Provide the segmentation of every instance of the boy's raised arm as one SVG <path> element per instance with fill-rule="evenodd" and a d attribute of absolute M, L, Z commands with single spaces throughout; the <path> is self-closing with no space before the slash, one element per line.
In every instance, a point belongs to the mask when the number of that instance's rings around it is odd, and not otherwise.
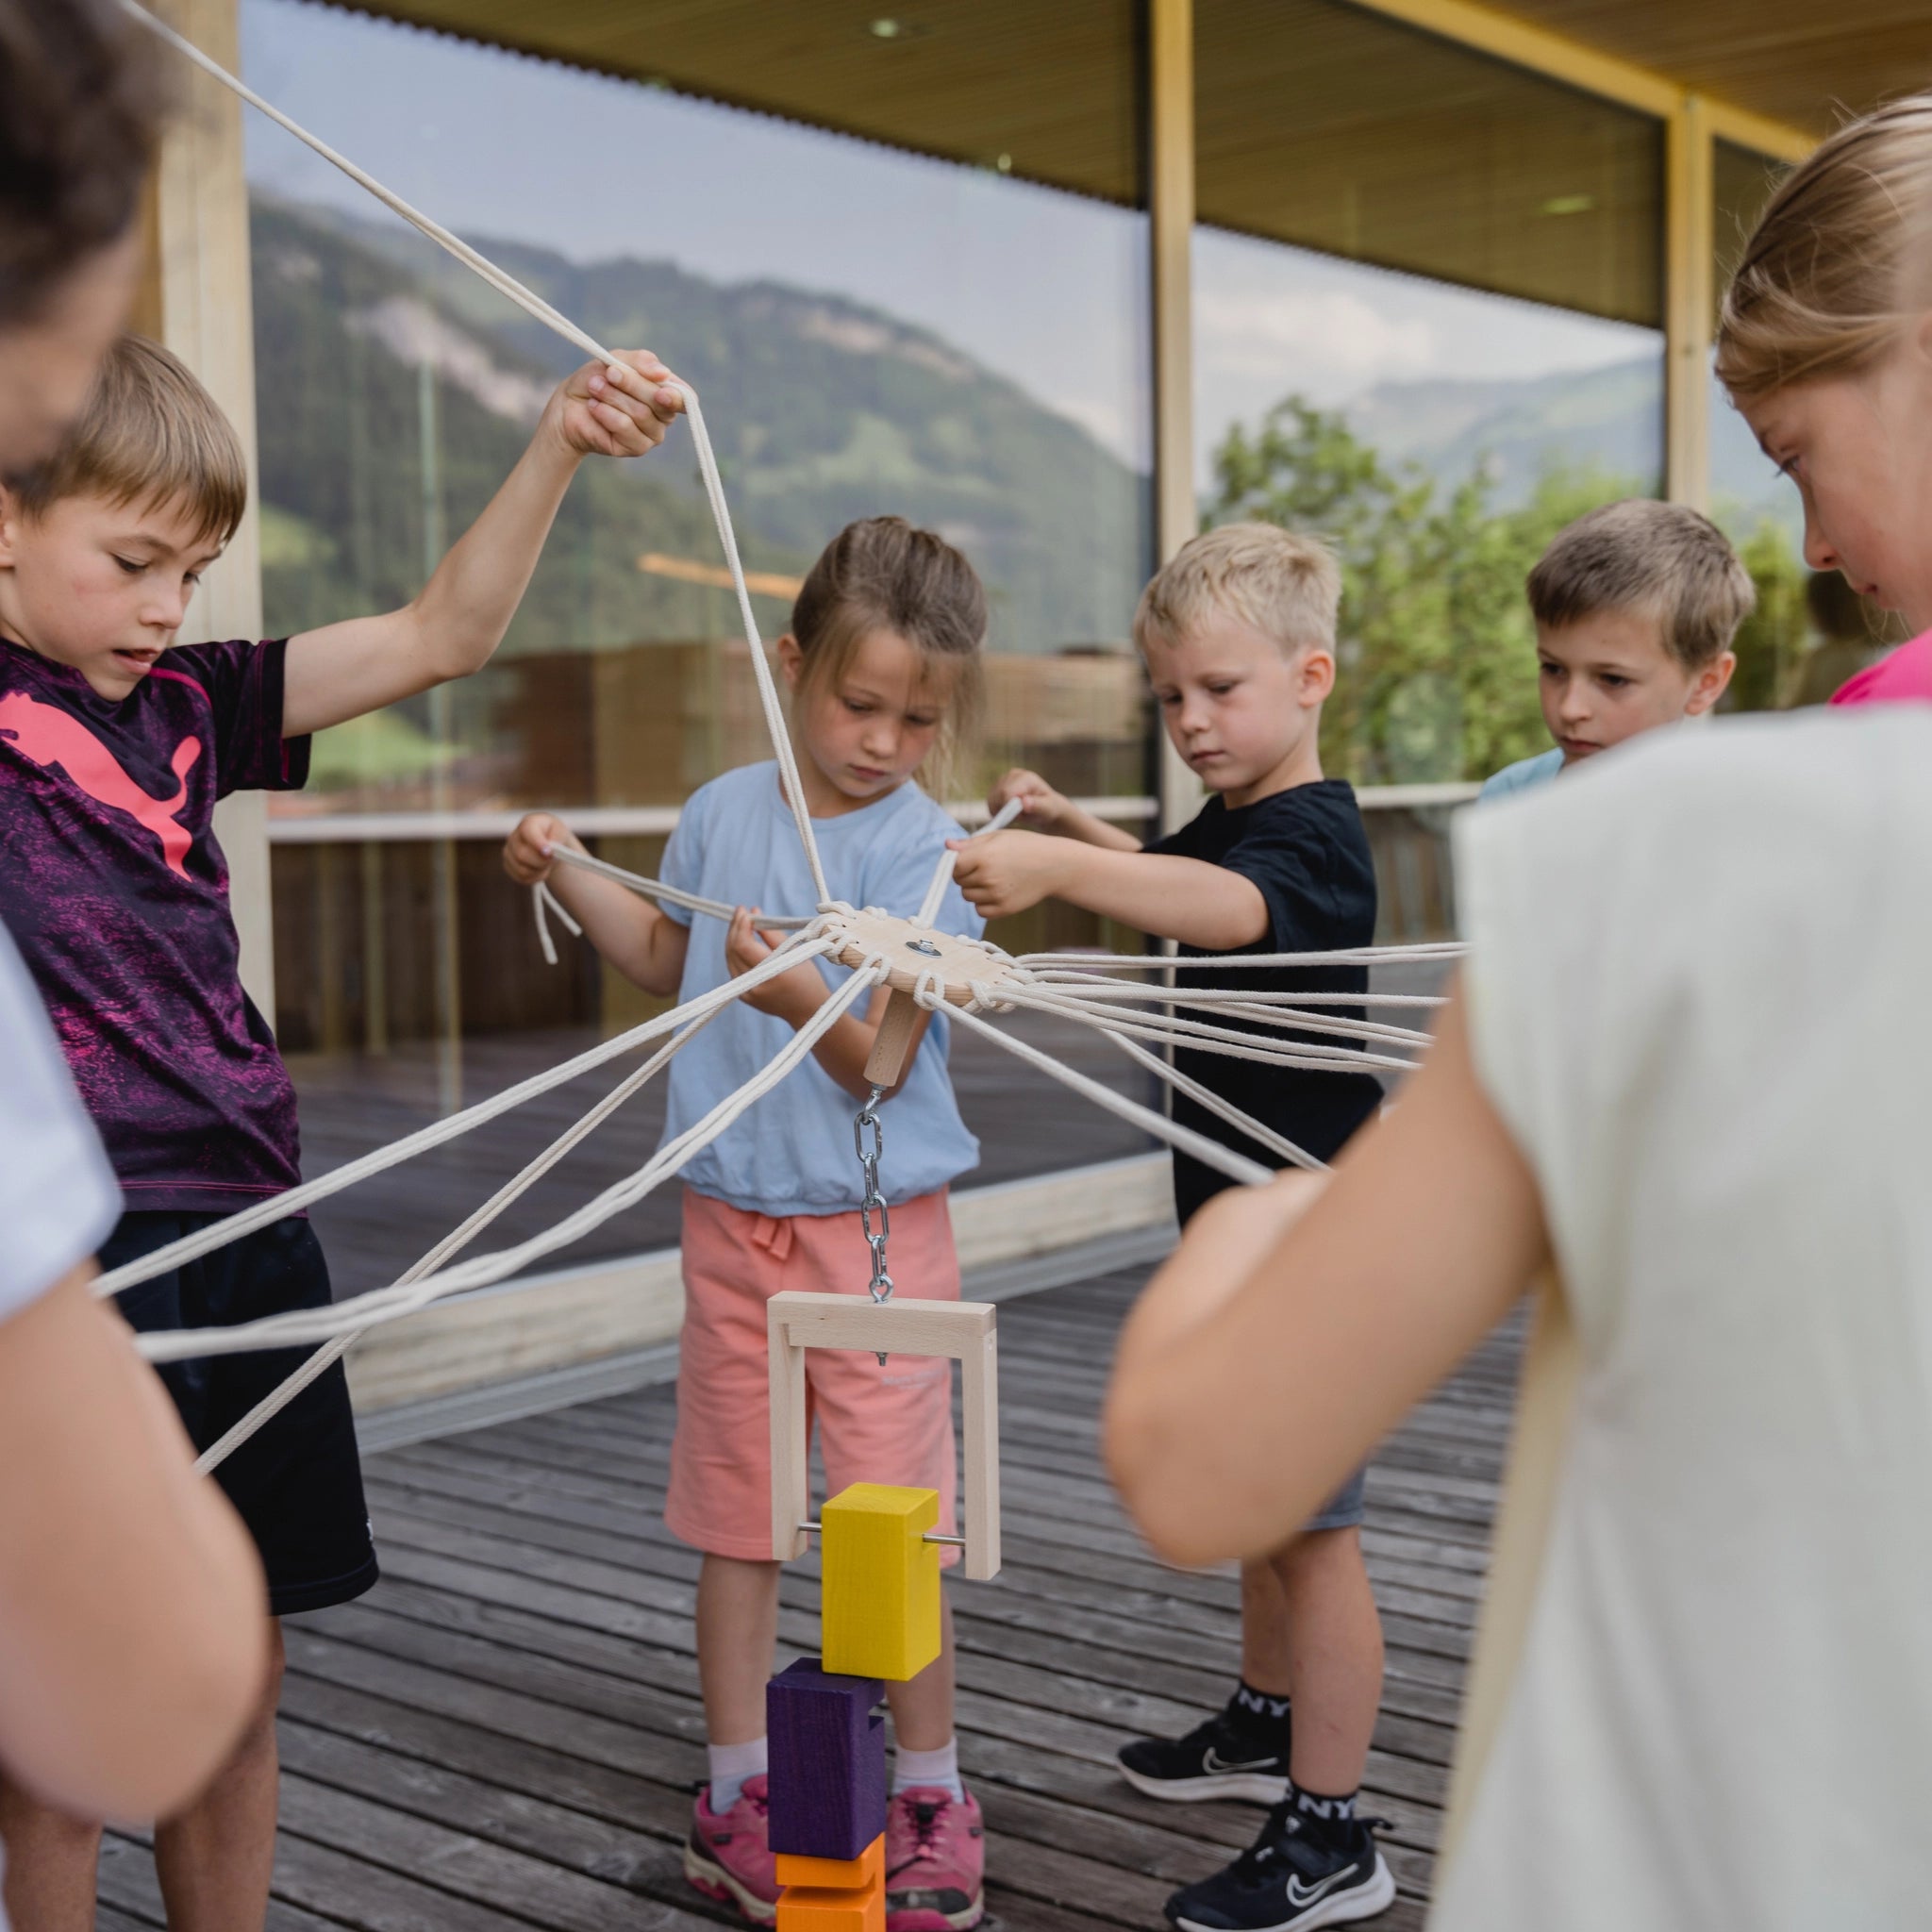
<path fill-rule="evenodd" d="M 621 372 L 588 363 L 555 391 L 527 449 L 483 513 L 449 552 L 416 599 L 401 609 L 299 634 L 291 640 L 286 658 L 283 733 L 296 738 L 346 721 L 481 668 L 498 646 L 524 595 L 566 489 L 584 456 L 636 457 L 658 445 L 683 407 L 681 392 L 666 385 L 671 373 L 649 352 L 626 352 Z"/>
<path fill-rule="evenodd" d="M 969 901 L 989 920 L 1023 911 L 1053 896 L 1153 935 L 1219 952 L 1253 945 L 1271 932 L 1271 913 L 1261 891 L 1251 879 L 1227 868 L 1179 856 L 1089 844 L 1082 840 L 1008 831 L 948 842 L 957 853 L 955 879 Z"/>

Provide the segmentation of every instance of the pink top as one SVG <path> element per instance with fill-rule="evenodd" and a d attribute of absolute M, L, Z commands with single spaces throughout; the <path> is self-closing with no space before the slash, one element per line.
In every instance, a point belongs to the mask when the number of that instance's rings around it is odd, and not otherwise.
<path fill-rule="evenodd" d="M 1834 706 L 1908 701 L 1932 701 L 1932 631 L 1928 631 L 1902 645 L 1875 664 L 1848 679 L 1828 701 Z"/>

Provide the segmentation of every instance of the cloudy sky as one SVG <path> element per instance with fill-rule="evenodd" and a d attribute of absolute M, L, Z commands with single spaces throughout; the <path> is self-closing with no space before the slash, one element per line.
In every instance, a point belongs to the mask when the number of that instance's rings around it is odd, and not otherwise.
<path fill-rule="evenodd" d="M 930 327 L 1090 429 L 1130 461 L 1145 464 L 1144 225 L 1138 217 L 1051 191 L 460 43 L 292 0 L 242 0 L 243 72 L 260 92 L 458 232 L 540 242 L 576 258 L 667 258 L 716 280 L 771 278 L 841 293 Z M 1233 419 L 1251 419 L 1292 390 L 1331 404 L 1392 378 L 1526 376 L 1657 353 L 1654 334 L 1205 231 L 1196 238 L 1197 420 L 1204 451 Z M 285 194 L 375 213 L 363 192 L 258 115 L 247 117 L 251 178 Z"/>

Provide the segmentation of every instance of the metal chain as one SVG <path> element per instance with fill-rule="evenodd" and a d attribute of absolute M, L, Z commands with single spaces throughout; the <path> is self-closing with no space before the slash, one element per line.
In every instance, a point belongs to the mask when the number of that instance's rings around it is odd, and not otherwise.
<path fill-rule="evenodd" d="M 874 1085 L 854 1121 L 854 1141 L 865 1185 L 860 1208 L 862 1229 L 871 1252 L 870 1291 L 874 1304 L 890 1301 L 894 1286 L 887 1266 L 887 1243 L 890 1232 L 890 1218 L 887 1204 L 879 1190 L 878 1171 L 883 1150 L 883 1128 L 875 1108 L 884 1096 L 884 1089 Z M 867 1142 L 867 1129 L 871 1134 L 870 1147 Z M 877 1217 L 876 1229 L 874 1224 L 874 1210 Z"/>
<path fill-rule="evenodd" d="M 894 1286 L 887 1265 L 887 1243 L 890 1232 L 890 1213 L 878 1184 L 878 1170 L 884 1143 L 883 1128 L 876 1110 L 886 1090 L 874 1085 L 854 1121 L 854 1140 L 865 1187 L 860 1207 L 861 1225 L 871 1255 L 870 1292 L 874 1305 L 883 1305 L 891 1299 Z M 876 1352 L 881 1369 L 887 1364 L 887 1353 Z M 874 1209 L 877 1217 L 876 1228 L 874 1224 Z M 870 1146 L 867 1140 L 868 1127 L 871 1134 Z"/>

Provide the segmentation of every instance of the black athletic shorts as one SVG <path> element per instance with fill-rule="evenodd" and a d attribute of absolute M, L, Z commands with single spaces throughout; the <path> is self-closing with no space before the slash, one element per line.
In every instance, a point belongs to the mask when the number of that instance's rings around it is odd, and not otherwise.
<path fill-rule="evenodd" d="M 379 1576 L 363 1493 L 353 1414 L 343 1368 L 338 1361 L 218 1466 L 213 1474 L 255 1540 L 267 1575 L 271 1613 L 278 1616 L 343 1603 L 367 1591 Z M 276 1313 L 328 1306 L 332 1298 L 325 1259 L 308 1221 L 290 1217 L 125 1291 L 114 1299 L 125 1319 L 138 1331 L 231 1324 Z M 158 1366 L 198 1454 L 210 1446 L 305 1360 L 310 1350 L 301 1348 L 205 1357 Z M 104 1272 L 130 1262 L 225 1218 L 209 1212 L 138 1211 L 124 1214 L 98 1257 Z"/>

